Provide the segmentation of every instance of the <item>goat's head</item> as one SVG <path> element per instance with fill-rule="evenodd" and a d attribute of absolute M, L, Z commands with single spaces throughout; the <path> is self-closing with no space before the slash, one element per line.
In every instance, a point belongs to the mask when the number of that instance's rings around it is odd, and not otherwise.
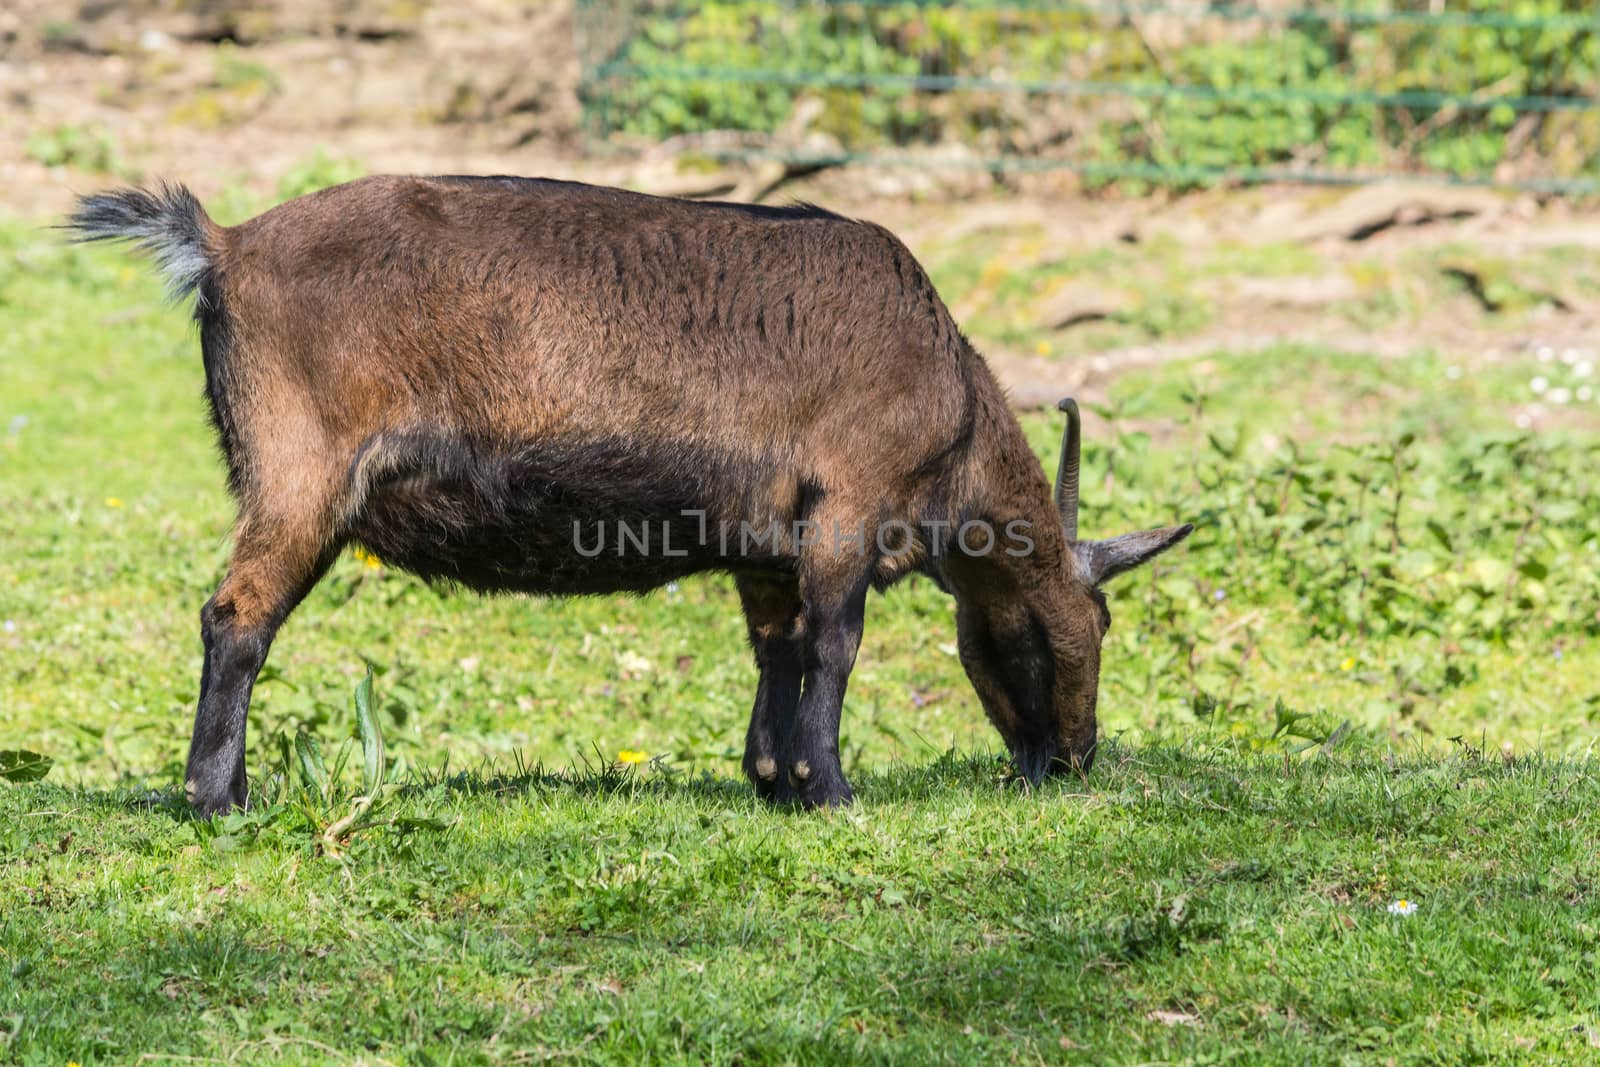
<path fill-rule="evenodd" d="M 1069 399 L 1059 402 L 1068 417 L 1054 498 L 1064 538 L 1060 552 L 1044 552 L 1028 566 L 985 566 L 983 575 L 958 584 L 958 641 L 961 660 L 989 716 L 1002 735 L 1021 773 L 1033 782 L 1050 773 L 1088 770 L 1098 741 L 1096 711 L 1102 641 L 1112 622 L 1101 584 L 1143 564 L 1185 538 L 1194 528 L 1187 524 L 1132 533 L 1105 540 L 1081 540 L 1078 535 L 1080 420 L 1076 403 Z M 1049 538 L 1040 540 L 1041 549 L 1058 542 Z"/>

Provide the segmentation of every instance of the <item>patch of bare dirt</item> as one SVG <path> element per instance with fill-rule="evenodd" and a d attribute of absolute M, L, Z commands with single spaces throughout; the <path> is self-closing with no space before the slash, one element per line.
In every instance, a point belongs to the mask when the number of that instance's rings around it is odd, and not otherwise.
<path fill-rule="evenodd" d="M 501 3 L 494 0 L 346 0 L 330 4 L 291 0 L 262 3 L 176 3 L 157 0 L 69 5 L 41 0 L 16 0 L 0 16 L 0 173 L 12 214 L 56 214 L 69 204 L 74 191 L 110 179 L 69 166 L 48 166 L 29 148 L 67 126 L 104 133 L 115 146 L 116 168 L 132 175 L 180 177 L 204 197 L 236 184 L 270 193 L 282 175 L 316 153 L 352 158 L 374 171 L 543 173 L 564 176 L 607 171 L 583 159 L 579 135 L 578 74 L 570 3 Z"/>

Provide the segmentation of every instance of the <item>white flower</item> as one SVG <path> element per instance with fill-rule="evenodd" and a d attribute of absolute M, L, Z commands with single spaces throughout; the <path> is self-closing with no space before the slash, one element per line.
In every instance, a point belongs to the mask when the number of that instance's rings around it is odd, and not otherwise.
<path fill-rule="evenodd" d="M 1575 377 L 1584 378 L 1588 377 L 1593 373 L 1594 367 L 1593 363 L 1589 361 L 1583 361 L 1576 364 L 1572 369 L 1572 371 Z"/>
<path fill-rule="evenodd" d="M 1571 390 L 1565 387 L 1558 387 L 1550 390 L 1548 394 L 1548 398 L 1551 403 L 1558 405 L 1563 405 L 1569 403 L 1572 398 L 1572 394 Z"/>
<path fill-rule="evenodd" d="M 1549 380 L 1545 377 L 1541 375 L 1533 378 L 1530 383 L 1530 388 L 1533 393 L 1537 395 L 1543 395 L 1549 387 Z"/>
<path fill-rule="evenodd" d="M 1578 349 L 1572 348 L 1567 348 L 1562 351 L 1560 358 L 1561 362 L 1567 366 L 1571 366 L 1580 358 L 1582 354 Z"/>
<path fill-rule="evenodd" d="M 619 668 L 626 673 L 637 675 L 651 673 L 652 667 L 651 661 L 631 650 L 625 650 L 615 657 Z"/>
<path fill-rule="evenodd" d="M 16 628 L 16 625 L 14 621 L 10 619 L 6 619 L 0 627 L 7 633 L 15 632 Z"/>
<path fill-rule="evenodd" d="M 1461 367 L 1452 365 L 1446 368 L 1445 373 L 1447 379 L 1456 380 L 1462 377 L 1463 372 Z"/>
<path fill-rule="evenodd" d="M 1587 402 L 1593 398 L 1594 394 L 1594 389 L 1586 384 L 1577 388 L 1575 395 L 1578 400 L 1582 402 Z"/>
<path fill-rule="evenodd" d="M 1409 916 L 1417 910 L 1417 905 L 1415 901 L 1403 897 L 1390 903 L 1387 907 L 1388 913 L 1400 916 Z"/>
<path fill-rule="evenodd" d="M 1555 357 L 1555 353 L 1553 348 L 1549 346 L 1540 346 L 1537 351 L 1537 357 L 1539 362 L 1546 363 L 1551 362 Z"/>

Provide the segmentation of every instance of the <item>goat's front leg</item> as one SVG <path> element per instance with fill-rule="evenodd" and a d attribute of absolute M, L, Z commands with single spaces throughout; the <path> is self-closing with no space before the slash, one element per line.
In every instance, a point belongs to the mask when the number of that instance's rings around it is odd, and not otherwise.
<path fill-rule="evenodd" d="M 803 605 L 796 580 L 791 577 L 769 579 L 742 577 L 735 580 L 748 625 L 749 637 L 760 674 L 748 732 L 743 768 L 759 795 L 771 799 L 779 788 L 779 742 L 789 734 L 801 695 L 804 664 Z"/>
<path fill-rule="evenodd" d="M 804 688 L 781 755 L 778 800 L 793 800 L 808 808 L 841 806 L 852 802 L 852 792 L 840 762 L 839 737 L 843 699 L 863 633 L 865 602 L 869 584 L 868 575 L 858 567 L 854 572 L 837 571 L 831 576 L 812 575 L 805 582 Z"/>

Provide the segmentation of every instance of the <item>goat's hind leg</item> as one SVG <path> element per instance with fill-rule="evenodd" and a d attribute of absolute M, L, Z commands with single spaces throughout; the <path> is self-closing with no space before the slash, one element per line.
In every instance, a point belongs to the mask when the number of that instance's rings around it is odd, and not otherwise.
<path fill-rule="evenodd" d="M 258 501 L 245 505 L 236 528 L 235 549 L 226 577 L 200 613 L 204 655 L 201 686 L 185 777 L 185 790 L 197 814 L 204 818 L 246 806 L 245 744 L 248 709 L 254 682 L 267 657 L 271 641 L 282 622 L 322 576 L 337 553 L 338 544 L 329 539 L 320 509 L 306 509 L 304 500 L 297 509 L 270 509 Z"/>
<path fill-rule="evenodd" d="M 735 580 L 748 625 L 749 637 L 760 674 L 748 732 L 743 768 L 759 795 L 771 799 L 777 794 L 779 782 L 779 744 L 789 733 L 801 694 L 804 665 L 803 604 L 795 578 L 739 578 Z"/>

